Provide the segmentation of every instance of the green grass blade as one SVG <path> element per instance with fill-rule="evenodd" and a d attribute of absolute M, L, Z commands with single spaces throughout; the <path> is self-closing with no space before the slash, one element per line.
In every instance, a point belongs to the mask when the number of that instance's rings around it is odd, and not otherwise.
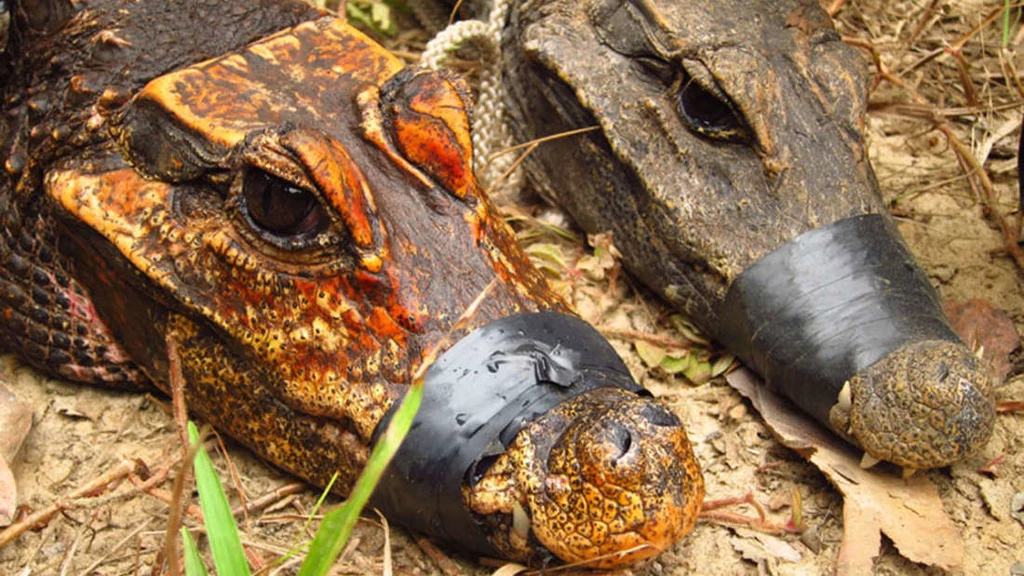
<path fill-rule="evenodd" d="M 338 476 L 337 471 L 332 477 L 326 488 L 322 491 L 320 496 L 315 504 L 308 514 L 301 529 L 297 532 L 301 535 L 305 534 L 308 527 L 330 493 L 333 486 L 337 480 Z M 293 545 L 291 549 L 283 555 L 275 560 L 274 565 L 280 565 L 296 554 L 307 549 L 312 541 L 305 541 Z"/>
<path fill-rule="evenodd" d="M 382 474 L 408 432 L 421 402 L 423 390 L 423 378 L 418 378 L 405 396 L 390 423 L 374 448 L 348 500 L 341 506 L 327 513 L 316 533 L 306 558 L 299 572 L 299 576 L 322 576 L 326 574 L 344 547 L 362 510 L 380 479 Z"/>
<path fill-rule="evenodd" d="M 200 502 L 211 550 L 219 576 L 249 576 L 250 572 L 240 538 L 228 501 L 206 449 L 200 446 L 194 458 L 195 473 Z M 190 421 L 188 425 L 190 442 L 196 445 L 199 441 L 199 434 L 194 424 Z"/>
<path fill-rule="evenodd" d="M 209 576 L 206 568 L 201 559 L 198 549 L 187 528 L 181 527 L 181 534 L 184 550 L 184 554 L 185 572 L 186 576 Z"/>
<path fill-rule="evenodd" d="M 1002 22 L 1002 48 L 1005 49 L 1008 47 L 1010 38 L 1010 0 L 1004 0 L 1004 6 Z"/>

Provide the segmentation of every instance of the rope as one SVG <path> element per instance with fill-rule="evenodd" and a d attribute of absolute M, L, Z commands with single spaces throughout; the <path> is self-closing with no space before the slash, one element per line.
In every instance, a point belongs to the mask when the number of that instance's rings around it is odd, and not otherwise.
<path fill-rule="evenodd" d="M 503 179 L 503 175 L 509 171 L 516 159 L 515 154 L 505 154 L 491 160 L 493 153 L 512 147 L 512 138 L 508 128 L 508 122 L 504 104 L 504 88 L 501 61 L 502 36 L 512 0 L 494 0 L 487 21 L 467 20 L 453 23 L 436 35 L 427 45 L 421 59 L 421 66 L 431 69 L 440 69 L 451 54 L 468 45 L 473 45 L 479 49 L 482 67 L 477 102 L 473 115 L 472 141 L 474 148 L 474 170 L 481 185 L 491 196 L 499 201 L 507 200 L 517 195 L 522 183 L 522 173 L 517 169 Z"/>

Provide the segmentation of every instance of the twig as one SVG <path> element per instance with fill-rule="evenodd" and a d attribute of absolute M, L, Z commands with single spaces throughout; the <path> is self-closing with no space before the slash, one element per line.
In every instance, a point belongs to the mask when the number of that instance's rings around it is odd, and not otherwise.
<path fill-rule="evenodd" d="M 131 460 L 123 459 L 111 469 L 70 493 L 65 499 L 60 498 L 52 504 L 12 525 L 0 532 L 0 548 L 12 542 L 25 532 L 44 525 L 57 514 L 63 511 L 81 508 L 87 504 L 84 500 L 104 491 L 112 484 L 145 467 L 140 460 Z"/>
<path fill-rule="evenodd" d="M 1020 237 L 1019 229 L 1009 224 L 998 206 L 991 181 L 985 171 L 971 151 L 960 139 L 945 120 L 934 115 L 931 119 L 935 128 L 942 133 L 963 166 L 969 182 L 980 200 L 986 217 L 999 228 L 1003 238 L 1005 251 L 1013 260 L 1020 271 L 1024 273 L 1024 257 L 1018 244 Z M 863 41 L 850 42 L 869 51 L 875 65 L 878 75 L 876 82 L 883 80 L 889 82 L 905 91 L 915 103 L 924 107 L 930 106 L 929 102 L 901 78 L 894 75 L 881 59 L 880 55 L 872 43 Z"/>
<path fill-rule="evenodd" d="M 85 534 L 90 528 L 95 516 L 91 513 L 87 522 L 82 523 L 76 534 L 61 563 L 59 572 L 60 576 L 67 576 L 72 566 L 72 563 L 79 546 Z"/>
<path fill-rule="evenodd" d="M 251 532 L 251 522 L 248 513 L 246 496 L 242 486 L 241 480 L 236 468 L 229 454 L 221 436 L 216 431 L 211 429 L 213 434 L 217 440 L 219 450 L 224 458 L 240 501 L 240 508 L 243 515 L 246 532 Z"/>
<path fill-rule="evenodd" d="M 603 328 L 599 328 L 599 332 L 607 338 L 611 338 L 633 342 L 639 340 L 668 348 L 686 350 L 693 348 L 695 344 L 688 341 L 656 334 L 652 334 L 631 330 L 624 330 Z"/>
<path fill-rule="evenodd" d="M 703 502 L 699 518 L 710 521 L 734 525 L 745 526 L 773 534 L 800 533 L 799 527 L 778 524 L 768 520 L 766 510 L 756 499 L 752 493 L 749 492 L 743 496 Z M 734 506 L 743 504 L 747 504 L 753 507 L 759 515 L 755 518 L 733 512 L 718 510 L 720 508 Z"/>
<path fill-rule="evenodd" d="M 281 486 L 243 505 L 239 505 L 232 510 L 232 515 L 237 516 L 245 511 L 252 512 L 265 508 L 275 503 L 288 496 L 306 491 L 308 485 L 302 482 L 292 482 Z"/>
<path fill-rule="evenodd" d="M 1024 401 L 1005 401 L 996 403 L 996 412 L 1001 414 L 1004 413 L 1015 413 L 1020 412 L 1024 413 Z"/>
<path fill-rule="evenodd" d="M 111 547 L 98 559 L 81 572 L 83 574 L 90 574 L 110 558 L 116 552 L 130 540 L 143 531 L 154 518 L 149 517 L 136 527 L 130 531 L 127 535 Z"/>
<path fill-rule="evenodd" d="M 429 540 L 423 537 L 419 537 L 414 540 L 419 547 L 435 564 L 444 576 L 461 576 L 464 574 L 457 564 L 446 555 Z"/>

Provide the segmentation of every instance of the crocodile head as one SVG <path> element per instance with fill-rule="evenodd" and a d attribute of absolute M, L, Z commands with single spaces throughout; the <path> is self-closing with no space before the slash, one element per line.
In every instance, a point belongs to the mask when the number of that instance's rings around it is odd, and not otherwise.
<path fill-rule="evenodd" d="M 61 33 L 19 35 L 14 51 L 35 102 L 20 100 L 7 117 L 29 118 L 35 127 L 9 140 L 8 172 L 21 174 L 15 189 L 5 177 L 0 193 L 3 205 L 18 208 L 0 220 L 0 284 L 7 303 L 26 260 L 56 293 L 50 301 L 60 311 L 33 304 L 26 317 L 78 317 L 108 329 L 122 352 L 166 392 L 180 373 L 190 409 L 276 464 L 316 484 L 327 485 L 337 473 L 339 490 L 347 493 L 364 463 L 378 427 L 431 353 L 510 316 L 553 313 L 552 323 L 582 325 L 532 266 L 473 178 L 464 85 L 449 75 L 405 70 L 399 60 L 338 19 L 320 18 L 289 27 L 308 11 L 296 5 L 252 4 L 235 15 L 216 2 L 190 4 L 82 2 Z M 593 539 L 599 546 L 549 550 L 570 560 L 617 551 L 623 546 L 642 549 L 618 559 L 626 562 L 665 548 L 693 526 L 703 484 L 682 425 L 653 399 L 642 396 L 610 346 L 590 327 L 584 328 L 601 343 L 578 353 L 616 361 L 617 378 L 626 385 L 609 405 L 605 381 L 572 398 L 575 416 L 536 426 L 517 421 L 523 440 L 505 442 L 506 458 L 514 458 L 528 438 L 550 437 L 549 445 L 609 452 L 607 434 L 563 432 L 567 427 L 589 429 L 603 419 L 619 421 L 616 434 L 632 437 L 631 474 L 615 483 L 635 496 L 627 515 Z M 522 521 L 500 511 L 471 513 L 462 498 L 476 488 L 462 469 L 447 475 L 455 499 L 442 504 L 467 510 L 477 536 L 440 531 L 435 534 L 485 553 L 505 552 L 523 560 L 541 556 L 552 519 L 536 515 L 520 549 L 499 546 Z M 615 505 L 611 467 L 624 458 L 591 460 L 589 485 L 608 490 L 590 498 L 594 506 Z M 506 493 L 528 504 L 528 490 L 548 477 L 548 461 L 528 458 L 527 483 L 509 484 Z M 571 372 L 556 385 L 529 369 L 527 385 L 544 390 L 576 387 L 583 375 Z M 41 344 L 79 346 L 57 322 L 41 335 Z M 554 366 L 573 344 L 576 331 L 548 348 Z M 222 26 L 204 23 L 206 42 L 187 19 L 204 10 Z M 578 487 L 583 480 L 562 462 L 551 472 Z M 428 372 L 426 394 L 444 406 L 454 399 L 439 396 Z M 504 339 L 537 336 L 531 328 L 501 335 Z M 108 350 L 78 361 L 104 362 Z M 461 351 L 443 355 L 461 363 Z M 472 307 L 467 324 L 456 322 Z M 480 475 L 487 467 L 471 461 Z"/>
<path fill-rule="evenodd" d="M 526 162 L 529 178 L 540 192 L 562 206 L 589 232 L 611 231 L 628 269 L 761 372 L 773 386 L 784 391 L 834 430 L 864 447 L 871 456 L 913 468 L 938 467 L 959 459 L 985 441 L 992 429 L 994 413 L 987 380 L 969 350 L 951 333 L 925 275 L 916 267 L 888 219 L 862 138 L 867 82 L 862 59 L 842 41 L 816 0 L 750 1 L 589 0 L 582 1 L 536 0 L 514 5 L 502 47 L 511 124 L 521 142 L 592 127 L 586 134 L 546 140 Z M 882 231 L 887 261 L 913 270 L 913 295 L 896 285 L 897 296 L 870 302 L 886 313 L 858 317 L 857 304 L 828 293 L 830 283 L 848 277 L 865 278 L 875 294 L 888 289 L 889 278 L 874 274 L 869 267 L 840 267 L 839 274 L 815 285 L 817 292 L 767 293 L 763 285 L 747 288 L 748 299 L 734 305 L 726 296 L 748 269 L 795 240 L 809 246 L 830 234 L 837 222 L 868 221 L 860 238 Z M 884 332 L 908 318 L 897 311 L 901 297 L 921 304 L 933 320 L 935 336 L 909 337 L 934 342 L 899 355 L 915 357 L 910 364 L 887 354 L 900 347 L 899 338 L 877 347 L 868 324 Z M 807 256 L 800 272 L 808 279 L 788 283 L 800 289 L 826 277 L 824 264 L 859 261 L 850 241 L 829 260 L 823 254 Z M 827 313 L 813 318 L 803 312 L 809 302 L 847 312 L 845 324 Z M 791 277 L 786 261 L 762 276 L 782 286 Z M 746 316 L 753 297 L 753 308 L 774 297 L 782 303 L 759 317 Z M 852 367 L 833 381 L 824 382 L 819 373 Z M 736 313 L 748 329 L 735 338 Z M 820 357 L 827 361 L 794 368 L 799 362 Z M 767 346 L 750 341 L 772 333 Z"/>

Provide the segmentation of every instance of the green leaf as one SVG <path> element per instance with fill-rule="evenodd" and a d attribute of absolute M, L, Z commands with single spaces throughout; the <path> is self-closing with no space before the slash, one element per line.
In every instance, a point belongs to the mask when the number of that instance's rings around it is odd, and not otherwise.
<path fill-rule="evenodd" d="M 703 361 L 693 361 L 683 373 L 685 377 L 695 384 L 699 385 L 708 382 L 711 378 L 711 367 L 709 362 Z"/>
<path fill-rule="evenodd" d="M 346 544 L 360 514 L 388 464 L 400 446 L 411 426 L 422 399 L 423 379 L 419 378 L 414 383 L 402 401 L 394 416 L 372 452 L 362 473 L 346 502 L 326 514 L 315 535 L 306 558 L 299 572 L 299 576 L 322 576 L 326 574 Z"/>
<path fill-rule="evenodd" d="M 181 534 L 184 550 L 185 576 L 209 576 L 206 568 L 201 559 L 198 549 L 187 528 L 183 526 L 181 529 Z"/>
<path fill-rule="evenodd" d="M 705 347 L 710 345 L 710 340 L 703 336 L 695 326 L 681 315 L 675 314 L 669 317 L 675 327 L 686 340 Z"/>
<path fill-rule="evenodd" d="M 317 501 L 307 515 L 304 523 L 301 529 L 299 530 L 299 534 L 306 534 L 308 527 L 319 511 L 330 492 L 338 477 L 338 473 L 335 472 L 327 486 L 321 493 Z M 309 540 L 294 544 L 291 549 L 283 555 L 275 560 L 274 565 L 280 565 L 296 554 L 307 549 L 310 544 Z"/>
<path fill-rule="evenodd" d="M 735 357 L 731 354 L 721 354 L 711 366 L 710 374 L 712 378 L 717 377 L 723 374 L 731 367 L 735 360 Z"/>
<path fill-rule="evenodd" d="M 655 345 L 642 340 L 638 340 L 634 342 L 637 353 L 646 366 L 653 368 L 660 365 L 667 355 L 665 350 Z"/>
<path fill-rule="evenodd" d="M 250 572 L 235 522 L 228 501 L 209 456 L 204 447 L 199 446 L 194 458 L 196 483 L 210 547 L 219 576 L 249 576 Z M 188 425 L 189 439 L 193 445 L 199 444 L 199 434 L 194 423 L 190 421 Z"/>
<path fill-rule="evenodd" d="M 1004 50 L 1009 46 L 1010 38 L 1010 18 L 1011 4 L 1010 0 L 1004 0 L 1004 6 L 1002 22 L 1002 38 L 1001 45 Z"/>
<path fill-rule="evenodd" d="M 389 36 L 394 35 L 396 28 L 392 19 L 391 8 L 382 2 L 371 4 L 370 14 L 371 18 L 381 32 Z"/>
<path fill-rule="evenodd" d="M 687 369 L 691 362 L 691 356 L 687 354 L 677 358 L 667 355 L 663 358 L 659 364 L 662 370 L 668 374 L 673 375 L 680 373 Z"/>
<path fill-rule="evenodd" d="M 555 244 L 547 243 L 538 243 L 530 245 L 526 249 L 527 253 L 535 260 L 535 265 L 536 263 L 551 265 L 557 271 L 564 271 L 567 267 L 567 262 L 561 247 Z"/>
<path fill-rule="evenodd" d="M 345 15 L 350 22 L 357 22 L 363 26 L 377 33 L 388 36 L 393 36 L 397 30 L 391 15 L 391 7 L 380 0 L 371 0 L 367 1 L 349 1 L 345 3 Z"/>

